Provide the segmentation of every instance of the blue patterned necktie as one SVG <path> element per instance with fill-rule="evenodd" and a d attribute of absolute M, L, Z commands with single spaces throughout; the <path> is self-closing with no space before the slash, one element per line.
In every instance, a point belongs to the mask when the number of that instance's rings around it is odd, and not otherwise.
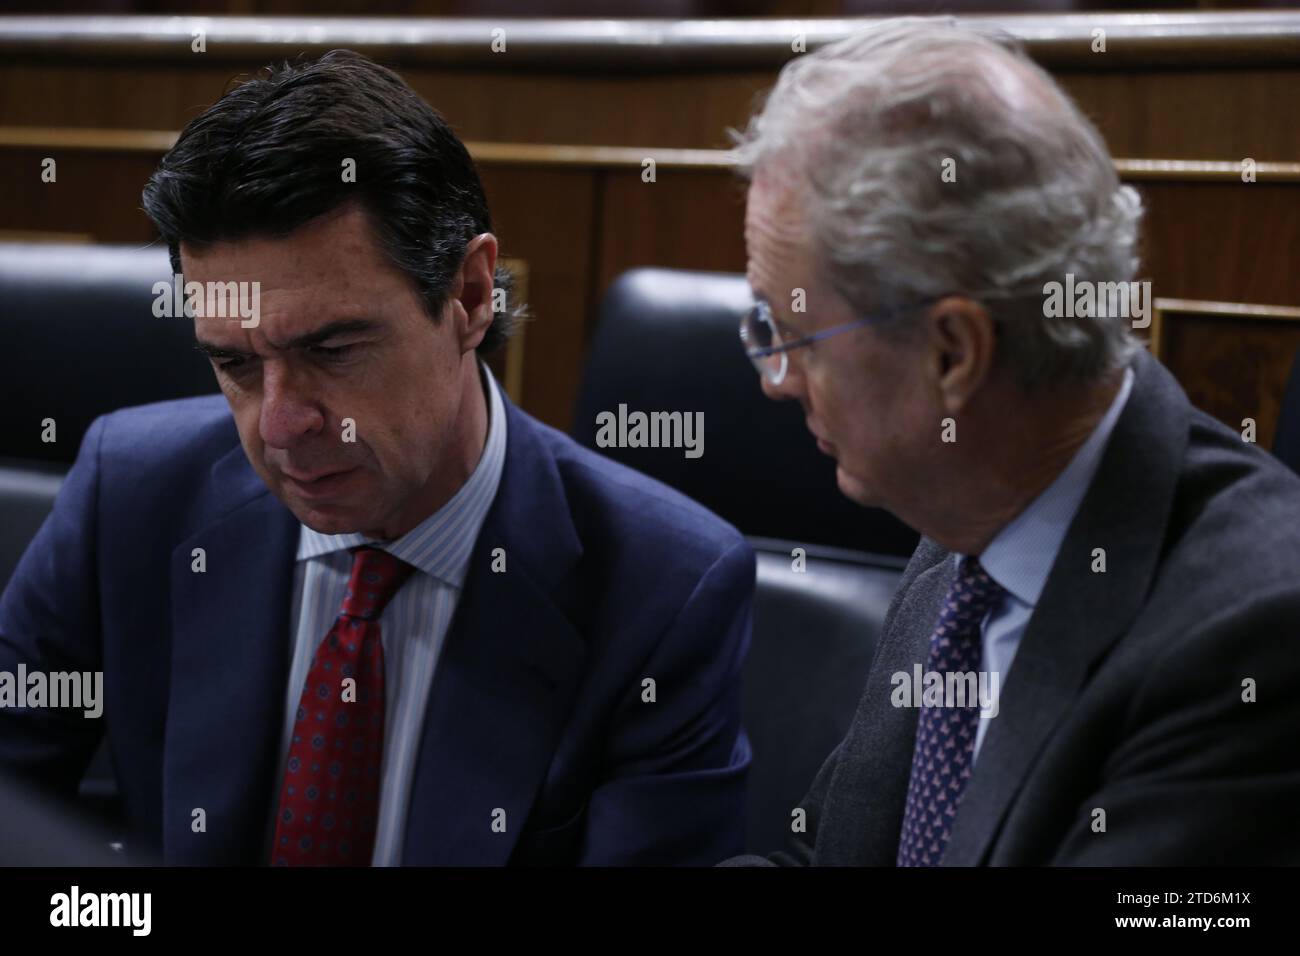
<path fill-rule="evenodd" d="M 897 859 L 897 866 L 937 866 L 949 840 L 953 822 L 970 774 L 979 715 L 978 700 L 968 700 L 968 706 L 921 707 L 918 723 Z M 975 556 L 963 558 L 930 640 L 926 671 L 940 674 L 947 684 L 947 674 L 978 672 L 981 660 L 981 622 L 1005 592 L 984 570 Z"/>

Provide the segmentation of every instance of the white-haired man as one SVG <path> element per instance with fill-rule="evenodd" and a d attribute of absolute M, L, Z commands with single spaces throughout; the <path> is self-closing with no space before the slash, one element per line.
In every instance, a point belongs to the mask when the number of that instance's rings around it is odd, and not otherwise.
<path fill-rule="evenodd" d="M 948 22 L 894 20 L 790 63 L 738 146 L 750 183 L 746 220 L 748 277 L 758 303 L 740 331 L 770 398 L 798 400 L 822 451 L 836 458 L 838 486 L 851 500 L 887 508 L 923 534 L 890 608 L 854 723 L 810 786 L 788 850 L 727 864 L 974 865 L 1300 863 L 1300 747 L 1300 482 L 1278 463 L 1192 406 L 1174 379 L 1131 335 L 1145 319 L 1081 295 L 1061 309 L 1059 291 L 1132 281 L 1141 202 L 1117 176 L 1098 132 L 1047 74 L 1011 45 Z"/>

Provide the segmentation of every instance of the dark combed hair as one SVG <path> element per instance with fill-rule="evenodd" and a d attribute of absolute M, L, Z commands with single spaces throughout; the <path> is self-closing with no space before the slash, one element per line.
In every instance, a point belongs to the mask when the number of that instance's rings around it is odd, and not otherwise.
<path fill-rule="evenodd" d="M 469 153 L 442 117 L 392 71 L 353 51 L 334 50 L 314 60 L 267 67 L 251 80 L 230 90 L 185 128 L 143 189 L 143 206 L 169 248 L 173 273 L 181 273 L 180 242 L 197 246 L 256 235 L 281 236 L 354 200 L 362 205 L 388 258 L 415 283 L 431 318 L 439 316 L 471 238 L 492 228 L 485 192 Z M 506 309 L 496 311 L 477 352 L 487 354 L 502 346 L 523 316 L 523 309 L 511 301 L 509 272 L 498 264 L 494 281 L 506 294 Z M 344 159 L 355 160 L 355 182 L 343 181 Z"/>

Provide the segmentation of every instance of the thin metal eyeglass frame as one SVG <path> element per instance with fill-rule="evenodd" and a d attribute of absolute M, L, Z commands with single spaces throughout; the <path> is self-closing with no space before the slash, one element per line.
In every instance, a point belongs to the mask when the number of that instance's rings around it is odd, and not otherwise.
<path fill-rule="evenodd" d="M 892 318 L 904 313 L 934 303 L 945 296 L 939 295 L 924 298 L 912 303 L 803 336 L 774 346 L 748 348 L 745 333 L 751 316 L 757 311 L 766 311 L 773 335 L 779 339 L 780 333 L 772 316 L 770 303 L 760 298 L 741 321 L 739 332 L 742 343 L 746 345 L 745 351 L 758 372 L 774 385 L 779 385 L 784 379 L 788 369 L 788 352 L 847 331 Z M 782 360 L 779 371 L 773 372 L 759 364 L 760 360 L 781 354 Z"/>

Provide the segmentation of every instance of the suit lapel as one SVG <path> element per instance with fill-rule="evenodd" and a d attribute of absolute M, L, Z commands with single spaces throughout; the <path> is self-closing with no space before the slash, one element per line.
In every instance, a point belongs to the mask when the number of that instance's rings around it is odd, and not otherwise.
<path fill-rule="evenodd" d="M 500 486 L 473 551 L 464 589 L 444 645 L 429 697 L 408 815 L 403 861 L 407 865 L 491 865 L 507 863 L 543 782 L 583 672 L 585 643 L 565 612 L 565 583 L 582 550 L 554 458 L 544 444 L 541 429 L 506 400 L 507 448 Z M 494 550 L 504 550 L 506 572 L 493 572 Z"/>
<path fill-rule="evenodd" d="M 926 663 L 930 634 L 955 573 L 950 562 L 944 559 L 917 575 L 894 615 L 895 622 L 873 663 L 846 747 L 830 789 L 825 822 L 818 831 L 834 835 L 835 845 L 817 845 L 818 864 L 892 866 L 896 858 L 918 719 L 917 709 L 891 705 L 892 676 L 899 672 L 911 675 L 915 662 Z"/>
<path fill-rule="evenodd" d="M 1136 356 L 1134 388 L 1110 438 L 1097 471 L 1064 540 L 1001 691 L 999 715 L 990 724 L 942 862 L 946 865 L 976 865 L 985 861 L 1001 823 L 1041 749 L 1082 690 L 1094 665 L 1119 639 L 1140 609 L 1157 567 L 1181 463 L 1185 455 L 1190 411 L 1184 394 L 1167 371 L 1145 352 Z M 1105 549 L 1106 573 L 1092 572 L 1095 548 Z"/>
<path fill-rule="evenodd" d="M 238 444 L 212 468 L 209 490 L 213 519 L 172 552 L 170 571 L 173 630 L 171 677 L 163 766 L 164 856 L 169 864 L 233 865 L 258 862 L 272 801 L 285 696 L 294 562 L 300 526 L 292 514 L 269 490 L 249 465 Z M 194 548 L 203 548 L 206 572 L 192 571 Z M 196 810 L 202 810 L 207 832 L 195 832 Z"/>

